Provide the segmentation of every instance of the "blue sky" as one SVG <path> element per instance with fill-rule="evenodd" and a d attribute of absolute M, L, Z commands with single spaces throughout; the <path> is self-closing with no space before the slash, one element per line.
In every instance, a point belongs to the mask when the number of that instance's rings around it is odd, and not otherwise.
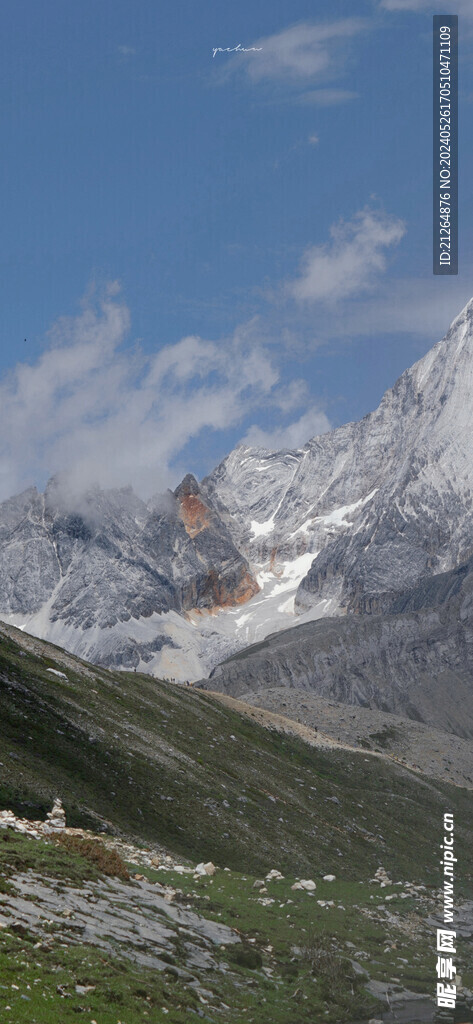
<path fill-rule="evenodd" d="M 473 291 L 471 165 L 473 6 L 470 0 L 334 0 L 330 3 L 262 0 L 257 4 L 158 0 L 83 0 L 77 5 L 59 0 L 9 0 L 2 6 L 0 131 L 2 188 L 0 366 L 0 497 L 68 468 L 81 486 L 96 480 L 106 485 L 132 484 L 144 495 L 176 483 L 185 470 L 204 475 L 243 437 L 270 446 L 303 444 L 311 435 L 368 413 L 398 375 L 440 338 Z M 431 272 L 431 14 L 449 11 L 460 15 L 460 271 L 457 278 L 434 278 Z M 213 48 L 239 45 L 256 51 L 211 54 Z"/>

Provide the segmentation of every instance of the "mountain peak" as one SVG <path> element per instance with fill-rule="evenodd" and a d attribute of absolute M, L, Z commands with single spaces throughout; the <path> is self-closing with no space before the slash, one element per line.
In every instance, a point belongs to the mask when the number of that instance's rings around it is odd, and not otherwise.
<path fill-rule="evenodd" d="M 468 300 L 468 301 L 458 315 L 454 319 L 451 324 L 448 333 L 459 323 L 468 320 L 471 322 L 473 321 L 473 297 Z"/>
<path fill-rule="evenodd" d="M 360 420 L 314 438 L 301 449 L 272 451 L 240 444 L 200 485 L 192 473 L 187 474 L 174 492 L 146 504 L 129 490 L 105 491 L 91 487 L 78 503 L 60 475 L 49 482 L 45 499 L 29 492 L 1 506 L 0 615 L 98 661 L 123 666 L 138 665 L 154 672 L 196 679 L 230 653 L 295 622 L 348 613 L 382 612 L 397 596 L 437 573 L 448 572 L 470 556 L 473 532 L 473 300 L 469 301 L 453 322 L 448 334 L 387 391 L 377 409 Z"/>
<path fill-rule="evenodd" d="M 180 500 L 191 495 L 198 495 L 200 492 L 200 488 L 197 480 L 193 474 L 188 473 L 183 479 L 174 492 L 174 497 Z"/>

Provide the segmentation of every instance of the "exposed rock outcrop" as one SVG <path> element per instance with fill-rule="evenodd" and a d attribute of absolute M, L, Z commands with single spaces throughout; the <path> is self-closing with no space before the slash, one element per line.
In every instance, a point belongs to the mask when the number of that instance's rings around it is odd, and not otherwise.
<path fill-rule="evenodd" d="M 84 657 L 106 665 L 139 668 L 174 678 L 198 679 L 228 655 L 293 623 L 337 615 L 372 616 L 405 612 L 406 594 L 419 587 L 442 586 L 438 578 L 463 564 L 471 554 L 473 533 L 473 462 L 471 436 L 473 413 L 473 299 L 455 320 L 445 338 L 401 376 L 370 415 L 311 440 L 300 449 L 275 451 L 240 445 L 200 484 L 189 473 L 176 490 L 145 504 L 130 488 L 105 492 L 96 487 L 80 497 L 71 495 L 64 480 L 53 478 L 42 495 L 32 488 L 0 505 L 0 615 L 8 621 L 59 644 Z M 407 652 L 393 626 L 391 640 L 375 635 L 380 623 L 371 626 L 373 643 L 385 644 L 387 661 L 401 657 L 400 674 L 405 673 Z M 357 661 L 355 636 L 347 687 L 354 687 L 364 662 Z M 428 656 L 428 670 L 438 673 L 442 661 Z M 460 577 L 448 580 L 452 599 Z M 245 604 L 245 615 L 235 614 Z"/>
<path fill-rule="evenodd" d="M 251 699 L 251 692 L 282 686 L 310 691 L 343 703 L 378 709 L 416 720 L 463 737 L 473 737 L 473 564 L 472 560 L 464 566 L 420 583 L 417 587 L 391 600 L 391 612 L 383 615 L 353 615 L 307 623 L 271 636 L 218 666 L 202 686 Z"/>

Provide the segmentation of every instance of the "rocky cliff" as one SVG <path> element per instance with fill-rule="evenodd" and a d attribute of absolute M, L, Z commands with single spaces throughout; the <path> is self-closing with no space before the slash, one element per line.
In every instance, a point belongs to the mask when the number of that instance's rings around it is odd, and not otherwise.
<path fill-rule="evenodd" d="M 277 686 L 299 691 L 301 704 L 307 691 L 342 703 L 396 714 L 463 737 L 473 737 L 473 564 L 472 560 L 460 568 L 422 581 L 418 586 L 391 601 L 390 612 L 380 615 L 352 615 L 309 622 L 278 633 L 228 659 L 216 668 L 202 686 L 252 700 L 254 694 Z"/>
<path fill-rule="evenodd" d="M 8 621 L 102 664 L 133 667 L 176 678 L 198 679 L 244 647 L 292 625 L 339 615 L 383 615 L 402 605 L 406 591 L 467 561 L 473 545 L 473 448 L 470 424 L 473 418 L 473 299 L 454 321 L 446 337 L 401 377 L 372 414 L 312 440 L 298 450 L 269 451 L 240 445 L 200 484 L 189 474 L 177 489 L 146 504 L 129 489 L 104 492 L 98 487 L 79 497 L 69 495 L 63 479 L 52 479 L 42 496 L 34 488 L 0 505 L 0 615 Z"/>

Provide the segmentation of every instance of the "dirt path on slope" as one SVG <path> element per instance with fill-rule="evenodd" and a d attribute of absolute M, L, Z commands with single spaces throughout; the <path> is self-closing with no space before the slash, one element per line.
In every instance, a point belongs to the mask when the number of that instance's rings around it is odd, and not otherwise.
<path fill-rule="evenodd" d="M 252 694 L 256 704 L 251 704 L 214 691 L 205 691 L 227 706 L 245 715 L 266 728 L 271 728 L 298 737 L 318 749 L 343 750 L 388 761 L 428 778 L 446 781 L 464 788 L 472 789 L 473 742 L 447 733 L 442 733 L 425 725 L 382 712 L 333 703 L 321 698 L 312 697 L 305 691 L 284 690 L 282 694 L 277 690 Z M 389 736 L 389 750 L 373 749 L 384 735 Z M 283 702 L 285 706 L 285 714 L 278 709 Z M 339 737 L 344 730 L 347 735 Z M 314 722 L 320 722 L 321 728 Z"/>

